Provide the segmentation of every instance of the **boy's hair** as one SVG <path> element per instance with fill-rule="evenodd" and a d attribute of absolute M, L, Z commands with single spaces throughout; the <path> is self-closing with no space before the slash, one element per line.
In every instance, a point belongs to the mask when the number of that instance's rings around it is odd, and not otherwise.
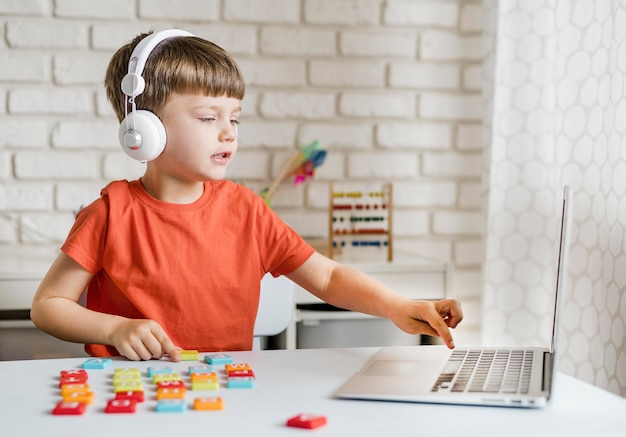
<path fill-rule="evenodd" d="M 223 95 L 242 100 L 245 92 L 244 80 L 238 65 L 229 53 L 212 42 L 195 37 L 173 37 L 158 44 L 147 59 L 142 75 L 146 84 L 144 92 L 135 98 L 136 108 L 153 112 L 158 116 L 172 93 L 202 93 L 208 96 L 219 97 Z M 104 83 L 107 96 L 120 122 L 125 118 L 126 108 L 126 97 L 121 89 L 122 78 L 128 73 L 128 64 L 132 51 L 141 40 L 153 32 L 139 34 L 129 43 L 121 47 L 112 57 L 107 69 Z"/>

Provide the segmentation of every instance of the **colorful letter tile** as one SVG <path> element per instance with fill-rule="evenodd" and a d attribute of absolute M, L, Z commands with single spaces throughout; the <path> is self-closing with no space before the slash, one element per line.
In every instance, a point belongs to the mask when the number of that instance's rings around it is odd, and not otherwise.
<path fill-rule="evenodd" d="M 114 374 L 112 383 L 115 387 L 116 386 L 123 383 L 132 382 L 141 382 L 141 380 L 140 376 L 129 374 L 119 373 L 121 374 Z"/>
<path fill-rule="evenodd" d="M 114 385 L 113 389 L 115 393 L 119 392 L 136 391 L 143 391 L 143 387 L 142 383 L 139 379 L 138 381 L 128 381 L 120 382 Z"/>
<path fill-rule="evenodd" d="M 220 353 L 218 354 L 211 354 L 207 355 L 204 357 L 204 361 L 208 364 L 212 364 L 217 365 L 222 364 L 233 363 L 233 359 L 232 356 L 225 354 Z"/>
<path fill-rule="evenodd" d="M 105 413 L 134 413 L 136 410 L 136 401 L 129 399 L 116 399 L 108 401 L 108 402 L 105 408 Z"/>
<path fill-rule="evenodd" d="M 171 389 L 176 388 L 180 388 L 185 389 L 186 387 L 184 381 L 180 380 L 176 380 L 172 381 L 160 381 L 156 383 L 156 385 L 158 389 L 163 388 L 169 388 Z"/>
<path fill-rule="evenodd" d="M 79 415 L 83 414 L 86 410 L 86 404 L 81 402 L 75 401 L 60 401 L 55 407 L 52 411 L 52 414 L 57 415 Z"/>
<path fill-rule="evenodd" d="M 216 378 L 216 380 L 203 380 L 193 381 L 191 384 L 191 390 L 196 391 L 200 391 L 204 390 L 211 391 L 215 391 L 219 390 L 219 382 Z"/>
<path fill-rule="evenodd" d="M 59 388 L 66 384 L 85 384 L 88 380 L 88 375 L 86 371 L 82 369 L 78 370 L 61 371 L 59 382 Z"/>
<path fill-rule="evenodd" d="M 227 373 L 228 377 L 250 377 L 254 378 L 255 376 L 254 372 L 250 369 L 244 369 L 242 370 L 229 370 Z"/>
<path fill-rule="evenodd" d="M 311 429 L 314 429 L 324 425 L 326 425 L 327 421 L 326 417 L 321 415 L 307 414 L 300 414 L 287 420 L 287 426 L 292 427 Z"/>
<path fill-rule="evenodd" d="M 114 376 L 123 375 L 132 375 L 136 377 L 140 377 L 141 376 L 141 372 L 139 368 L 116 368 L 114 371 Z"/>
<path fill-rule="evenodd" d="M 254 385 L 254 378 L 250 377 L 229 377 L 226 382 L 226 388 L 252 388 Z"/>
<path fill-rule="evenodd" d="M 199 397 L 194 400 L 194 410 L 223 410 L 224 406 L 223 401 L 221 397 Z"/>
<path fill-rule="evenodd" d="M 62 394 L 63 400 L 69 402 L 78 402 L 86 404 L 92 404 L 94 397 L 94 393 L 91 391 L 76 391 L 65 394 Z"/>
<path fill-rule="evenodd" d="M 154 383 L 157 384 L 158 382 L 165 381 L 175 381 L 180 380 L 180 378 L 179 374 L 175 373 L 165 373 L 161 374 L 154 374 L 152 377 Z"/>
<path fill-rule="evenodd" d="M 79 392 L 90 391 L 90 387 L 89 384 L 85 383 L 81 383 L 79 384 L 65 384 L 61 386 L 61 395 L 63 396 L 67 394 L 69 394 L 73 392 Z"/>
<path fill-rule="evenodd" d="M 197 361 L 199 358 L 199 352 L 196 350 L 183 350 L 179 351 L 181 359 L 181 361 Z"/>
<path fill-rule="evenodd" d="M 124 392 L 119 392 L 115 393 L 115 399 L 118 400 L 133 400 L 136 402 L 143 402 L 145 398 L 144 391 L 128 391 Z"/>
<path fill-rule="evenodd" d="M 82 363 L 82 369 L 106 369 L 112 367 L 112 360 L 107 358 L 91 358 Z"/>
<path fill-rule="evenodd" d="M 191 374 L 190 379 L 191 382 L 200 381 L 215 380 L 215 382 L 218 378 L 216 372 L 196 372 Z"/>
<path fill-rule="evenodd" d="M 159 388 L 157 391 L 156 398 L 157 400 L 168 399 L 185 399 L 186 389 L 184 388 Z"/>
<path fill-rule="evenodd" d="M 60 372 L 60 376 L 62 377 L 70 375 L 79 376 L 81 375 L 87 377 L 88 373 L 83 369 L 71 369 L 69 370 L 61 370 Z"/>
<path fill-rule="evenodd" d="M 188 371 L 189 376 L 193 373 L 198 373 L 198 372 L 202 373 L 211 372 L 213 371 L 213 367 L 210 365 L 196 365 L 192 366 L 189 366 Z"/>
<path fill-rule="evenodd" d="M 164 399 L 158 401 L 155 408 L 155 411 L 160 412 L 183 412 L 187 410 L 187 402 L 183 399 Z"/>
<path fill-rule="evenodd" d="M 152 367 L 153 366 L 147 368 L 147 374 L 148 378 L 153 378 L 154 375 L 161 374 L 169 374 L 173 373 L 173 368 L 170 366 L 162 366 Z"/>
<path fill-rule="evenodd" d="M 238 370 L 251 370 L 251 367 L 246 363 L 233 363 L 229 364 L 225 364 L 225 370 L 227 373 L 231 371 Z"/>

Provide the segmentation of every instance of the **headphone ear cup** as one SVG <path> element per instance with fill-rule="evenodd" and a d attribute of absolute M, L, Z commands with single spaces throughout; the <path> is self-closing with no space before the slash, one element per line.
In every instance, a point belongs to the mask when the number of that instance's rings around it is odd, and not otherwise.
<path fill-rule="evenodd" d="M 155 159 L 161 154 L 165 147 L 166 141 L 166 132 L 161 120 L 154 113 L 144 110 L 138 110 L 134 113 L 130 113 L 122 122 L 119 128 L 118 134 L 120 143 L 125 153 L 132 158 L 141 161 L 149 161 Z"/>

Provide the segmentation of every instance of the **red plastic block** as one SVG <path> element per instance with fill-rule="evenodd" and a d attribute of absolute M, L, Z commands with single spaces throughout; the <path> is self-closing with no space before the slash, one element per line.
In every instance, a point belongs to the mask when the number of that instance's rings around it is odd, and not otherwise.
<path fill-rule="evenodd" d="M 128 391 L 126 392 L 117 392 L 115 395 L 115 399 L 118 400 L 133 400 L 136 402 L 143 402 L 145 398 L 144 392 L 142 391 Z"/>
<path fill-rule="evenodd" d="M 136 409 L 136 401 L 129 399 L 114 399 L 107 402 L 105 409 L 105 413 L 134 413 Z"/>
<path fill-rule="evenodd" d="M 89 374 L 83 369 L 71 369 L 67 370 L 61 370 L 60 372 L 60 376 L 62 377 L 66 375 L 83 375 L 87 376 Z"/>
<path fill-rule="evenodd" d="M 88 374 L 68 374 L 70 373 L 60 376 L 59 385 L 60 389 L 63 385 L 70 384 L 86 384 L 88 380 Z"/>
<path fill-rule="evenodd" d="M 290 427 L 304 428 L 309 429 L 314 429 L 326 425 L 327 421 L 326 416 L 304 413 L 302 413 L 289 419 L 286 424 Z"/>
<path fill-rule="evenodd" d="M 52 414 L 57 415 L 80 415 L 84 413 L 86 409 L 86 404 L 81 402 L 69 401 L 60 401 L 55 407 L 52 411 Z"/>
<path fill-rule="evenodd" d="M 250 377 L 254 378 L 255 376 L 254 372 L 250 369 L 245 369 L 243 370 L 229 370 L 227 373 L 228 377 Z"/>

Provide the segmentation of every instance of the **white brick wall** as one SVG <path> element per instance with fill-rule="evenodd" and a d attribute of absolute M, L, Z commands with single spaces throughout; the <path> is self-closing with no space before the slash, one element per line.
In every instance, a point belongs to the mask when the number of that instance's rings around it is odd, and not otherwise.
<path fill-rule="evenodd" d="M 122 20 L 132 18 L 134 14 L 134 3 L 123 0 L 108 0 L 105 2 L 99 2 L 79 0 L 56 0 L 55 5 L 55 15 L 59 17 L 106 19 L 118 19 Z M 181 0 L 177 3 L 186 3 Z"/>
<path fill-rule="evenodd" d="M 51 88 L 17 88 L 9 92 L 8 99 L 8 110 L 11 115 L 28 114 L 32 115 L 45 114 L 68 115 L 87 115 L 93 113 L 93 100 L 94 91 L 83 89 Z"/>
<path fill-rule="evenodd" d="M 23 52 L 12 53 L 8 52 L 0 53 L 0 64 L 2 67 L 0 70 L 0 81 L 7 82 L 35 82 L 33 83 L 42 82 L 48 76 L 47 67 L 50 61 L 48 56 L 37 53 L 38 54 Z"/>
<path fill-rule="evenodd" d="M 384 87 L 385 81 L 385 63 L 379 61 L 373 60 L 364 61 L 359 59 L 355 60 L 343 59 L 345 60 L 313 60 L 309 62 L 309 78 L 312 86 L 332 87 L 340 90 L 342 87 Z"/>
<path fill-rule="evenodd" d="M 241 65 L 247 85 L 240 131 L 240 150 L 228 174 L 257 192 L 268 185 L 285 160 L 296 148 L 317 139 L 329 154 L 313 180 L 295 188 L 289 181 L 279 188 L 273 206 L 287 223 L 310 238 L 327 236 L 328 182 L 394 182 L 396 247 L 451 262 L 454 292 L 476 306 L 480 296 L 478 259 L 484 227 L 481 212 L 482 133 L 481 114 L 482 4 L 477 0 L 113 0 L 0 0 L 0 250 L 5 247 L 39 248 L 43 245 L 59 246 L 71 225 L 74 211 L 98 196 L 100 189 L 111 179 L 140 177 L 145 166 L 126 157 L 117 145 L 117 123 L 101 85 L 112 52 L 141 32 L 179 26 L 229 49 Z"/>
<path fill-rule="evenodd" d="M 146 19 L 188 20 L 195 21 L 216 21 L 219 17 L 220 0 L 207 0 L 203 1 L 193 0 L 180 0 L 176 1 L 164 0 L 139 0 L 139 17 Z M 132 8 L 134 2 L 119 0 L 118 3 L 124 3 Z"/>
<path fill-rule="evenodd" d="M 304 12 L 305 22 L 325 25 L 334 24 L 339 24 L 351 26 L 362 25 L 372 25 L 379 22 L 381 0 L 306 0 L 304 3 Z"/>
<path fill-rule="evenodd" d="M 301 10 L 301 2 L 290 0 L 257 0 L 253 1 L 245 0 L 229 0 L 227 1 L 222 1 L 223 15 L 226 21 L 237 21 L 250 22 L 259 24 L 268 23 L 276 23 L 292 24 L 300 22 Z M 202 4 L 201 0 L 196 1 Z M 176 3 L 174 0 L 170 3 Z"/>
<path fill-rule="evenodd" d="M 261 29 L 260 42 L 260 50 L 263 55 L 275 55 L 280 56 L 291 55 L 296 56 L 300 55 L 315 56 L 330 56 L 335 55 L 337 51 L 336 42 L 336 36 L 334 30 L 320 29 L 316 28 L 312 29 L 299 27 L 289 27 L 269 26 Z"/>
<path fill-rule="evenodd" d="M 458 19 L 458 10 L 459 6 L 457 4 L 433 0 L 424 2 L 420 1 L 404 0 L 391 0 L 386 2 L 384 17 L 384 23 L 394 25 L 415 25 L 427 27 L 434 26 L 448 28 L 456 28 Z"/>

